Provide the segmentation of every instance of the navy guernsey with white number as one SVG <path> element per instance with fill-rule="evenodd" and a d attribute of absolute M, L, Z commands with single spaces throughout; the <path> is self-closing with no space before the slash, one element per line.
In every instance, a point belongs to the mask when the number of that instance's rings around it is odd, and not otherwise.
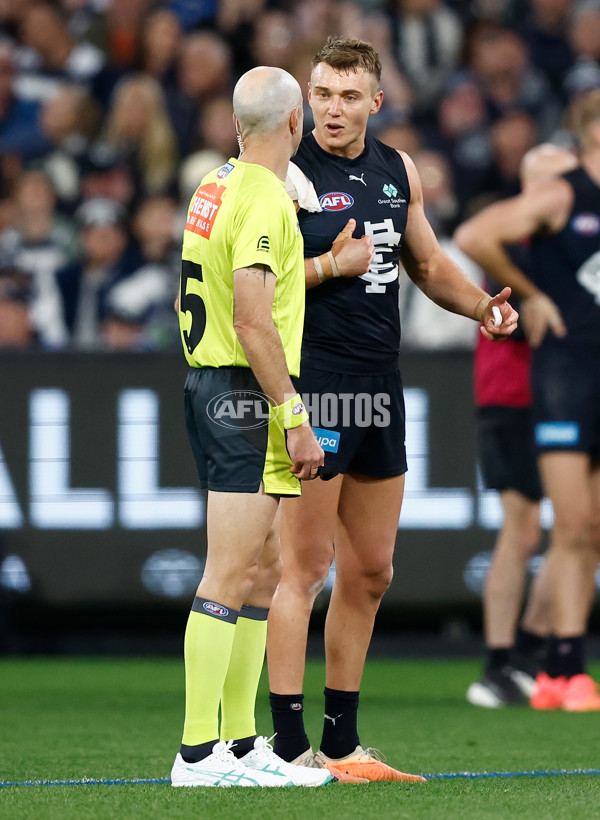
<path fill-rule="evenodd" d="M 365 149 L 355 160 L 333 155 L 320 148 L 313 135 L 304 137 L 293 161 L 313 183 L 323 210 L 319 213 L 299 212 L 298 217 L 304 240 L 305 258 L 316 257 L 329 251 L 335 238 L 351 217 L 357 221 L 353 237 L 370 236 L 375 246 L 375 256 L 369 272 L 359 277 L 330 279 L 307 291 L 302 357 L 302 364 L 313 368 L 347 374 L 380 375 L 397 371 L 400 341 L 399 294 L 398 269 L 400 245 L 406 226 L 410 190 L 404 162 L 396 150 L 367 135 Z"/>
<path fill-rule="evenodd" d="M 567 344 L 579 344 L 600 346 L 600 189 L 582 168 L 578 168 L 562 176 L 570 183 L 574 193 L 574 199 L 570 214 L 564 228 L 555 234 L 534 237 L 531 244 L 533 277 L 540 288 L 550 296 L 560 309 L 567 328 L 567 335 L 562 339 L 557 339 L 551 332 L 545 336 L 544 345 Z"/>

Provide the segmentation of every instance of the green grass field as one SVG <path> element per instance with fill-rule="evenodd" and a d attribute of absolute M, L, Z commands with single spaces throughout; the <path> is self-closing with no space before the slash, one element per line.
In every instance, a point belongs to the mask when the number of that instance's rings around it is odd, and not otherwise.
<path fill-rule="evenodd" d="M 183 663 L 177 660 L 115 660 L 5 659 L 0 661 L 0 782 L 137 779 L 166 779 L 179 744 L 183 710 Z M 166 783 L 9 786 L 0 788 L 0 817 L 15 820 L 85 820 L 89 818 L 200 818 L 229 820 L 243 814 L 245 820 L 279 818 L 287 820 L 378 818 L 583 818 L 600 817 L 600 775 L 576 775 L 475 778 L 435 778 L 422 785 L 396 784 L 334 785 L 318 789 L 173 789 Z M 463 697 L 467 686 L 479 673 L 479 663 L 463 661 L 431 661 L 369 660 L 361 692 L 360 731 L 362 743 L 380 748 L 392 764 L 408 771 L 433 774 L 600 769 L 600 714 L 537 713 L 526 708 L 488 711 L 469 706 Z M 305 689 L 306 724 L 314 744 L 319 745 L 322 710 L 323 664 L 315 661 L 309 664 Z M 271 728 L 264 678 L 259 699 L 258 730 L 268 734 Z"/>

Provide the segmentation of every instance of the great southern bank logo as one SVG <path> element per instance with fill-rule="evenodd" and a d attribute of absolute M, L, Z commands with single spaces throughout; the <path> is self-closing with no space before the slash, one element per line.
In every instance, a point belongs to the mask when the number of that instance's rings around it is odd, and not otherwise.
<path fill-rule="evenodd" d="M 322 195 L 319 199 L 319 203 L 324 211 L 342 211 L 351 207 L 354 203 L 353 197 L 346 193 L 342 192 L 330 192 Z"/>
<path fill-rule="evenodd" d="M 234 429 L 253 429 L 269 425 L 270 405 L 269 397 L 258 391 L 235 390 L 224 392 L 211 399 L 206 408 L 207 414 L 212 421 L 223 427 Z"/>

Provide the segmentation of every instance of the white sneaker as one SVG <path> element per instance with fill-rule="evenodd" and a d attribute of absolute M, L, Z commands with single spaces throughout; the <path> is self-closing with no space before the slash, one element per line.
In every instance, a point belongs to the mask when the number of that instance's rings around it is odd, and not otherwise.
<path fill-rule="evenodd" d="M 324 785 L 335 779 L 326 768 L 316 769 L 290 763 L 275 754 L 269 741 L 273 739 L 258 735 L 254 743 L 254 748 L 238 761 L 256 773 L 261 772 L 268 773 L 289 780 L 293 785 L 310 787 Z"/>
<path fill-rule="evenodd" d="M 216 743 L 211 754 L 205 758 L 195 763 L 186 763 L 178 752 L 171 773 L 171 784 L 175 787 L 199 787 L 203 786 L 228 787 L 235 786 L 274 787 L 294 785 L 287 777 L 277 776 L 261 771 L 251 769 L 241 763 L 230 750 L 234 742 L 230 740 Z"/>

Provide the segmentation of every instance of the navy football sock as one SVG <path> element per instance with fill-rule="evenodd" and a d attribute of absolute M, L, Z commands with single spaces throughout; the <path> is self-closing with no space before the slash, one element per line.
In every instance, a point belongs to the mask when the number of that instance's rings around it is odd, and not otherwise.
<path fill-rule="evenodd" d="M 537 635 L 522 628 L 518 628 L 514 648 L 517 653 L 527 656 L 534 656 L 540 653 L 543 649 L 546 643 L 546 637 Z"/>
<path fill-rule="evenodd" d="M 359 702 L 359 692 L 353 692 L 330 689 L 325 686 L 325 708 L 323 732 L 320 749 L 327 757 L 336 759 L 344 757 L 353 752 L 360 743 L 357 730 L 357 714 Z"/>
<path fill-rule="evenodd" d="M 486 664 L 485 668 L 486 672 L 498 671 L 508 664 L 510 650 L 507 648 L 488 648 Z"/>
<path fill-rule="evenodd" d="M 585 664 L 583 640 L 583 636 L 564 637 L 560 638 L 553 636 L 550 640 L 546 666 L 546 670 L 549 676 L 554 678 L 562 676 L 571 677 L 585 672 Z"/>
<path fill-rule="evenodd" d="M 303 701 L 304 697 L 302 694 L 282 695 L 271 693 L 269 696 L 275 734 L 274 743 L 274 752 L 289 763 L 311 747 L 304 727 L 303 714 Z"/>

